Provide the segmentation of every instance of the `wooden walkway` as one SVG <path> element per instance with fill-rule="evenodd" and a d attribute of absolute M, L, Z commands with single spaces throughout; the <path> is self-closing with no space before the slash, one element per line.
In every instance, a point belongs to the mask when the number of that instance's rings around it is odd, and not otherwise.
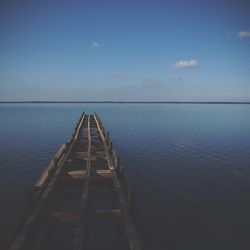
<path fill-rule="evenodd" d="M 35 184 L 33 191 L 29 193 L 29 201 L 30 213 L 20 229 L 16 237 L 10 245 L 10 250 L 83 250 L 140 250 L 141 248 L 130 214 L 127 196 L 127 191 L 123 184 L 122 169 L 117 152 L 113 148 L 112 143 L 99 118 L 96 114 L 86 115 L 82 114 L 76 125 L 72 138 L 60 148 L 40 178 Z"/>

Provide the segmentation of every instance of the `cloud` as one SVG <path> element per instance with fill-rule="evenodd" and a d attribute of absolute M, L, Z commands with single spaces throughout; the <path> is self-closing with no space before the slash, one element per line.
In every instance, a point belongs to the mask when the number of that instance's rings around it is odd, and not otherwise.
<path fill-rule="evenodd" d="M 250 31 L 241 31 L 237 34 L 238 36 L 238 37 L 242 39 L 242 38 L 246 38 L 249 37 L 250 39 Z"/>
<path fill-rule="evenodd" d="M 192 59 L 189 61 L 179 61 L 172 65 L 173 68 L 178 69 L 183 69 L 197 67 L 199 64 L 197 60 L 196 59 Z"/>
<path fill-rule="evenodd" d="M 128 78 L 126 74 L 113 74 L 112 77 L 114 80 L 119 80 L 120 81 L 127 80 L 127 78 Z"/>
<path fill-rule="evenodd" d="M 149 88 L 156 87 L 160 87 L 162 86 L 162 82 L 159 80 L 145 79 L 140 83 L 139 82 L 138 87 L 143 88 Z"/>
<path fill-rule="evenodd" d="M 90 45 L 90 48 L 99 48 L 100 46 L 100 44 L 98 42 L 94 41 L 92 41 Z"/>

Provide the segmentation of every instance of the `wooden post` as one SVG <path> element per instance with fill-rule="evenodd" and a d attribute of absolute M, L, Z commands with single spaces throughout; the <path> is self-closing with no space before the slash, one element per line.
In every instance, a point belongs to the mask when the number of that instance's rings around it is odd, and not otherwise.
<path fill-rule="evenodd" d="M 112 150 L 114 159 L 114 165 L 115 169 L 119 169 L 118 168 L 120 164 L 120 158 L 118 154 L 115 149 Z"/>
<path fill-rule="evenodd" d="M 116 170 L 117 168 L 117 154 L 115 150 L 115 149 L 112 150 L 114 161 L 114 166 Z M 111 156 L 111 158 L 112 158 L 112 157 Z"/>

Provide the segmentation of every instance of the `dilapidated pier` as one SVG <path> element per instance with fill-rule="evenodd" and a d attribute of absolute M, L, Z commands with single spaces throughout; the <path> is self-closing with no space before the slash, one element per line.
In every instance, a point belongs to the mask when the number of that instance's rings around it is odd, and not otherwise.
<path fill-rule="evenodd" d="M 128 192 L 122 176 L 123 168 L 120 164 L 119 156 L 113 147 L 109 135 L 105 130 L 100 119 L 96 113 L 88 115 L 82 114 L 76 125 L 73 135 L 58 151 L 34 186 L 34 189 L 28 194 L 29 208 L 30 212 L 17 234 L 10 245 L 9 250 L 64 250 L 98 250 L 139 250 L 141 248 L 132 218 L 131 218 Z"/>

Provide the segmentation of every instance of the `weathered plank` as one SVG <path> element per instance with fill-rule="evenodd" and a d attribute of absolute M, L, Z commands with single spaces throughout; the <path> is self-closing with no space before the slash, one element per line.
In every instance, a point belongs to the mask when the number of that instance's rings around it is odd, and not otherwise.
<path fill-rule="evenodd" d="M 82 195 L 81 202 L 80 215 L 79 224 L 76 230 L 76 231 L 73 250 L 82 250 L 83 248 L 85 238 L 86 234 L 87 210 L 88 197 L 91 168 L 91 141 L 90 122 L 90 116 L 88 116 L 88 146 L 87 165 L 85 180 L 84 189 Z"/>
<path fill-rule="evenodd" d="M 53 176 L 49 182 L 47 186 L 37 204 L 35 208 L 29 216 L 24 224 L 15 240 L 13 241 L 9 249 L 12 250 L 19 250 L 22 246 L 25 240 L 31 231 L 34 224 L 41 211 L 46 200 L 54 186 L 59 176 L 62 169 L 62 167 L 66 161 L 72 149 L 77 138 L 75 138 L 69 146 L 68 150 L 64 156 L 61 162 Z M 82 114 L 81 119 L 78 128 L 79 131 L 83 123 L 84 117 Z"/>
<path fill-rule="evenodd" d="M 35 189 L 40 188 L 41 188 L 45 185 L 48 180 L 49 175 L 49 171 L 57 167 L 58 161 L 60 161 L 64 154 L 66 147 L 64 143 L 57 152 L 51 161 L 49 162 L 48 166 L 45 170 L 41 176 L 34 185 Z"/>
<path fill-rule="evenodd" d="M 107 140 L 104 135 L 102 131 L 101 126 L 99 123 L 99 119 L 95 113 L 94 117 L 96 121 L 99 132 L 103 141 L 104 146 L 108 163 L 110 169 L 112 174 L 113 184 L 114 182 L 114 188 L 119 200 L 122 213 L 122 217 L 129 246 L 130 250 L 140 250 L 141 248 L 135 228 L 132 222 L 131 215 L 130 217 L 128 204 L 124 194 L 114 166 L 111 159 L 110 152 L 110 148 L 108 145 Z"/>

